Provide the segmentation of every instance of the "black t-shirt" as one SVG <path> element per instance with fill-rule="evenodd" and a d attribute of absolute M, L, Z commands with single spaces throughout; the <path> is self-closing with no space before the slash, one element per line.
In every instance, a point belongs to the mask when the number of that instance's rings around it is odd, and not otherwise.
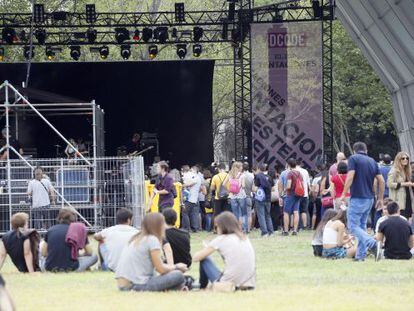
<path fill-rule="evenodd" d="M 192 262 L 192 259 L 190 251 L 190 234 L 186 231 L 175 228 L 170 228 L 166 230 L 166 237 L 171 246 L 173 253 L 174 262 L 175 264 L 179 263 L 183 263 L 190 267 Z"/>
<path fill-rule="evenodd" d="M 385 249 L 384 254 L 386 258 L 391 259 L 410 259 L 412 256 L 410 251 L 409 242 L 410 237 L 412 234 L 412 230 L 408 222 L 400 217 L 392 216 L 380 224 L 379 228 L 379 232 L 383 233 L 386 239 L 385 242 Z"/>
<path fill-rule="evenodd" d="M 64 224 L 57 224 L 49 229 L 45 237 L 45 241 L 48 245 L 48 255 L 46 259 L 45 267 L 47 271 L 73 271 L 79 268 L 79 262 L 72 259 L 71 254 L 71 247 L 66 242 L 66 235 L 70 225 Z M 88 238 L 86 238 L 86 242 L 88 245 Z"/>
<path fill-rule="evenodd" d="M 257 174 L 256 174 L 254 179 L 254 183 L 256 187 L 260 187 L 264 190 L 266 199 L 266 201 L 270 201 L 271 199 L 271 189 L 273 186 L 273 182 L 269 176 L 261 172 Z"/>
<path fill-rule="evenodd" d="M 28 272 L 28 271 L 24 256 L 24 242 L 28 237 L 23 236 L 20 232 L 18 235 L 18 232 L 13 230 L 8 232 L 3 236 L 2 240 L 8 255 L 9 255 L 13 263 L 20 272 Z"/>

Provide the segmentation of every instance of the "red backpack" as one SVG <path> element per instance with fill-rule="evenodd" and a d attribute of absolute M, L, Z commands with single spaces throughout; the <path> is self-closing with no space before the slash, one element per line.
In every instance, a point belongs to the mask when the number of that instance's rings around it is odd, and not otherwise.
<path fill-rule="evenodd" d="M 301 175 L 300 172 L 295 172 L 295 178 L 294 191 L 295 195 L 299 197 L 303 197 L 305 193 L 305 190 L 303 184 L 303 180 Z"/>

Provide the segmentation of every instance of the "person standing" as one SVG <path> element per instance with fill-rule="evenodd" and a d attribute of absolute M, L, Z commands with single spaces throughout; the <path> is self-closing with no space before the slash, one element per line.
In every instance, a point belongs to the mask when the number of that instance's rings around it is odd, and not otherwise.
<path fill-rule="evenodd" d="M 393 166 L 390 170 L 388 176 L 387 182 L 389 190 L 389 198 L 399 205 L 401 215 L 409 220 L 412 216 L 413 212 L 413 205 L 414 201 L 413 192 L 413 188 L 414 184 L 411 180 L 411 171 L 409 157 L 406 152 L 400 152 L 396 155 Z"/>
<path fill-rule="evenodd" d="M 333 164 L 329 169 L 329 176 L 332 177 L 336 175 L 337 175 L 337 170 L 338 164 L 346 160 L 346 157 L 344 153 L 342 152 L 338 152 L 336 158 L 336 163 Z"/>
<path fill-rule="evenodd" d="M 159 195 L 158 204 L 158 210 L 161 214 L 165 208 L 171 208 L 174 206 L 175 188 L 174 181 L 169 173 L 169 165 L 164 161 L 162 161 L 157 163 L 157 172 L 158 176 L 156 182 L 153 192 L 153 194 L 149 202 L 149 206 L 152 206 L 152 201 L 157 193 Z"/>
<path fill-rule="evenodd" d="M 233 162 L 233 164 L 231 169 L 229 173 L 228 183 L 229 193 L 230 202 L 233 213 L 238 220 L 242 227 L 244 232 L 247 233 L 247 223 L 245 220 L 247 215 L 246 204 L 246 194 L 244 188 L 245 187 L 244 180 L 244 176 L 242 173 L 243 166 L 241 162 Z"/>
<path fill-rule="evenodd" d="M 330 194 L 331 192 L 333 199 L 334 197 L 334 208 L 337 212 L 342 204 L 340 198 L 342 195 L 345 184 L 345 183 L 347 176 L 348 167 L 346 163 L 342 162 L 338 164 L 337 171 L 337 175 L 333 176 L 331 179 Z M 349 200 L 350 193 L 346 193 L 346 199 Z M 348 206 L 350 202 L 346 201 L 346 206 Z"/>
<path fill-rule="evenodd" d="M 222 163 L 220 163 L 217 168 L 218 168 L 218 172 L 217 174 L 213 176 L 211 184 L 210 190 L 213 194 L 214 191 L 214 217 L 216 217 L 224 211 L 228 211 L 228 196 L 224 196 L 220 193 L 220 189 L 222 188 L 223 183 L 228 177 L 228 175 L 225 169 L 225 165 Z"/>
<path fill-rule="evenodd" d="M 184 173 L 183 179 L 184 183 L 182 187 L 188 190 L 188 195 L 184 203 L 184 206 L 182 218 L 182 227 L 190 232 L 190 228 L 194 232 L 198 232 L 200 229 L 199 206 L 199 201 L 198 203 L 200 188 L 201 190 L 201 181 L 198 175 L 197 170 L 194 165 L 190 170 Z"/>
<path fill-rule="evenodd" d="M 265 164 L 260 164 L 256 172 L 253 189 L 255 192 L 255 205 L 262 236 L 271 236 L 274 232 L 271 216 L 270 214 L 271 210 L 271 196 L 272 182 L 270 177 L 266 174 L 267 168 Z"/>
<path fill-rule="evenodd" d="M 308 225 L 309 203 L 309 199 L 310 179 L 309 172 L 301 166 L 303 165 L 302 161 L 297 161 L 297 168 L 296 168 L 300 173 L 302 178 L 304 189 L 304 196 L 300 198 L 299 208 L 299 212 L 301 219 L 303 229 L 306 229 Z"/>
<path fill-rule="evenodd" d="M 43 175 L 43 171 L 41 167 L 37 167 L 34 171 L 34 179 L 31 180 L 28 185 L 27 194 L 31 199 L 32 203 L 32 212 L 33 228 L 39 230 L 43 229 L 47 229 L 51 226 L 52 216 L 50 212 L 51 197 L 53 205 L 55 202 L 55 196 L 54 189 L 49 179 L 45 178 Z"/>
<path fill-rule="evenodd" d="M 353 235 L 357 238 L 358 242 L 357 251 L 355 257 L 355 261 L 363 261 L 367 253 L 367 249 L 371 249 L 376 250 L 376 242 L 366 231 L 368 217 L 374 202 L 374 180 L 377 180 L 379 188 L 379 193 L 377 201 L 377 205 L 382 207 L 384 191 L 384 180 L 374 159 L 367 155 L 367 145 L 362 142 L 358 142 L 353 145 L 354 155 L 349 158 L 348 163 L 348 173 L 341 199 L 344 204 L 346 201 L 346 194 L 350 191 L 350 200 L 348 214 L 348 228 Z"/>
<path fill-rule="evenodd" d="M 246 212 L 247 212 L 246 216 L 245 221 L 247 224 L 247 231 L 248 233 L 251 229 L 252 220 L 253 200 L 253 191 L 254 179 L 254 175 L 253 173 L 249 171 L 249 163 L 244 161 L 243 166 L 243 170 L 245 187 L 246 199 Z"/>
<path fill-rule="evenodd" d="M 11 136 L 10 134 L 9 136 L 9 145 L 15 150 L 6 149 L 2 152 L 0 156 L 0 160 L 7 160 L 7 158 L 12 159 L 18 159 L 20 158 L 18 154 L 23 155 L 23 150 L 19 141 Z M 7 130 L 8 129 L 4 128 L 1 133 L 5 141 L 7 140 Z"/>

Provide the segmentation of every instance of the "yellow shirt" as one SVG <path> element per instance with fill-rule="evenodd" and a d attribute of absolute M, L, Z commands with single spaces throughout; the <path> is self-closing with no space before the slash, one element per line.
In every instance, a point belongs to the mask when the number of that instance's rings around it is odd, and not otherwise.
<path fill-rule="evenodd" d="M 212 179 L 212 183 L 213 187 L 215 190 L 215 199 L 217 200 L 219 199 L 218 194 L 222 183 L 226 178 L 228 175 L 227 173 L 223 172 L 222 173 L 216 174 Z"/>

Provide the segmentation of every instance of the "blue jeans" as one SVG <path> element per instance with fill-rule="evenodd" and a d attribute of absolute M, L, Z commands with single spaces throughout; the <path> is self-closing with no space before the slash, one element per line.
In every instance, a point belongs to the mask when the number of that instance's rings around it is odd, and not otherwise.
<path fill-rule="evenodd" d="M 185 282 L 184 274 L 180 271 L 174 270 L 162 275 L 155 276 L 149 279 L 149 281 L 145 284 L 135 284 L 132 286 L 132 290 L 137 291 L 142 291 L 157 292 L 169 290 L 177 290 L 181 289 Z M 119 290 L 123 290 L 122 288 Z"/>
<path fill-rule="evenodd" d="M 367 226 L 367 221 L 374 201 L 373 199 L 353 198 L 351 197 L 350 201 L 350 205 L 348 211 L 348 228 L 353 235 L 357 238 L 358 242 L 357 250 L 355 258 L 358 259 L 364 259 L 366 256 L 367 250 L 376 246 L 376 241 L 366 232 Z"/>
<path fill-rule="evenodd" d="M 255 204 L 257 211 L 257 215 L 262 235 L 273 234 L 274 232 L 272 221 L 270 213 L 271 207 L 271 202 L 266 202 L 268 201 L 261 202 L 257 200 L 255 200 Z"/>
<path fill-rule="evenodd" d="M 206 213 L 205 216 L 204 220 L 205 222 L 205 229 L 208 233 L 209 232 L 212 230 L 212 218 L 213 214 L 211 213 Z"/>
<path fill-rule="evenodd" d="M 203 288 L 202 289 L 207 287 L 209 281 L 212 283 L 219 280 L 221 276 L 222 273 L 220 271 L 216 266 L 213 261 L 209 256 L 202 261 L 200 263 L 200 288 Z"/>
<path fill-rule="evenodd" d="M 232 211 L 236 218 L 240 221 L 242 221 L 243 231 L 247 233 L 247 225 L 248 227 L 247 218 L 247 213 L 246 198 L 242 199 L 232 199 L 230 200 Z"/>
<path fill-rule="evenodd" d="M 191 227 L 192 231 L 196 232 L 200 230 L 199 215 L 200 211 L 199 210 L 199 206 L 197 203 L 193 203 L 186 201 L 184 207 L 182 211 L 182 228 L 185 229 L 189 231 Z"/>

